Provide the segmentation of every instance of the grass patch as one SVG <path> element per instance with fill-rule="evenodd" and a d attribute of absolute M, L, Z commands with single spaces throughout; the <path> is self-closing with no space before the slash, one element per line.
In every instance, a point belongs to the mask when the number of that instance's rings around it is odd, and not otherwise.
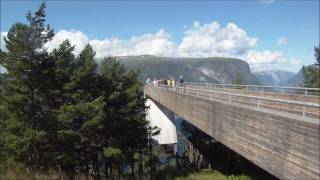
<path fill-rule="evenodd" d="M 187 169 L 181 169 L 165 168 L 157 173 L 156 179 L 159 180 L 250 180 L 252 179 L 248 176 L 244 175 L 233 175 L 227 176 L 223 174 L 216 170 L 203 170 L 199 172 L 193 170 Z"/>
<path fill-rule="evenodd" d="M 224 176 L 224 175 L 217 171 L 202 171 L 200 172 L 192 173 L 185 177 L 183 177 L 179 176 L 173 179 L 178 180 L 214 180 L 212 179 L 221 180 L 228 180 L 228 177 Z"/>

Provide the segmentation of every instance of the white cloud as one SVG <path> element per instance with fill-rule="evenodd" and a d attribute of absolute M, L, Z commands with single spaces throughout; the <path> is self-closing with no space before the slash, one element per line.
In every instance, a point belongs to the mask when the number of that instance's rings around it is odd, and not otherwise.
<path fill-rule="evenodd" d="M 0 44 L 1 46 L 0 47 L 2 51 L 7 51 L 7 49 L 5 45 L 4 37 L 8 36 L 7 35 L 7 32 L 1 32 L 0 36 L 1 40 L 0 38 Z M 5 68 L 0 65 L 0 74 L 3 73 L 7 72 Z"/>
<path fill-rule="evenodd" d="M 131 37 L 127 39 L 116 38 L 96 39 L 89 39 L 87 35 L 78 30 L 59 30 L 56 34 L 52 41 L 48 42 L 45 46 L 51 51 L 59 46 L 64 40 L 69 39 L 72 45 L 75 45 L 75 54 L 79 54 L 86 44 L 90 44 L 96 52 L 96 57 L 101 58 L 107 56 L 116 56 L 139 55 L 147 54 L 160 56 L 177 57 L 193 57 L 197 58 L 204 57 L 231 57 L 243 59 L 249 63 L 252 69 L 267 69 L 274 68 L 278 69 L 285 66 L 288 67 L 298 66 L 301 62 L 297 59 L 289 59 L 285 58 L 282 52 L 271 51 L 269 50 L 259 51 L 255 50 L 257 43 L 257 38 L 247 35 L 246 31 L 233 23 L 228 23 L 224 28 L 216 21 L 206 24 L 202 24 L 196 21 L 192 24 L 192 27 L 185 26 L 185 33 L 180 43 L 173 42 L 171 34 L 161 29 L 157 32 L 153 33 L 148 33 Z M 287 44 L 287 37 L 281 37 L 277 40 L 279 44 Z M 4 47 L 3 37 L 8 33 L 4 32 L 1 32 L 1 48 Z"/>
<path fill-rule="evenodd" d="M 174 56 L 175 49 L 175 45 L 171 40 L 170 34 L 161 29 L 157 33 L 153 34 L 145 34 L 138 36 L 134 36 L 129 39 L 123 39 L 113 38 L 101 40 L 97 39 L 90 40 L 85 34 L 80 31 L 74 30 L 71 31 L 63 30 L 58 31 L 52 41 L 48 42 L 46 45 L 48 51 L 52 51 L 53 49 L 58 47 L 64 40 L 69 39 L 70 43 L 75 46 L 75 54 L 79 54 L 86 44 L 90 44 L 96 52 L 96 57 L 100 58 L 107 56 L 117 56 L 134 55 L 149 54 L 163 56 Z"/>
<path fill-rule="evenodd" d="M 6 51 L 7 51 L 7 49 L 5 45 L 4 37 L 8 36 L 7 35 L 7 32 L 1 32 L 1 37 L 0 41 L 1 47 L 0 46 L 1 50 Z"/>
<path fill-rule="evenodd" d="M 246 55 L 244 58 L 249 64 L 272 64 L 279 63 L 283 61 L 283 54 L 280 52 L 273 52 L 268 50 L 260 52 L 254 50 L 250 50 Z"/>
<path fill-rule="evenodd" d="M 75 45 L 75 54 L 79 54 L 81 51 L 85 46 L 85 45 L 89 43 L 89 39 L 88 38 L 85 34 L 80 31 L 76 30 L 66 31 L 68 30 L 59 30 L 55 35 L 52 41 L 49 42 L 45 45 L 48 49 L 48 51 L 52 51 L 53 49 L 58 47 L 64 40 L 69 39 L 70 43 L 73 45 Z"/>
<path fill-rule="evenodd" d="M 287 61 L 286 60 L 283 56 L 282 52 L 274 52 L 267 50 L 259 52 L 259 51 L 254 50 L 250 50 L 246 55 L 241 58 L 246 61 L 250 64 L 251 69 L 252 69 L 255 71 L 263 70 L 278 69 L 280 65 L 285 63 Z"/>
<path fill-rule="evenodd" d="M 297 69 L 301 68 L 301 62 L 299 59 L 293 58 L 289 59 L 284 57 L 283 53 L 281 52 L 273 52 L 268 50 L 260 52 L 253 50 L 252 50 L 248 52 L 248 54 L 243 59 L 247 61 L 250 65 L 251 69 L 254 71 L 269 70 L 280 69 L 284 68 L 288 70 L 289 69 Z"/>
<path fill-rule="evenodd" d="M 279 38 L 278 37 L 277 44 L 280 45 L 287 45 L 288 41 L 288 38 L 284 36 L 283 36 Z"/>
<path fill-rule="evenodd" d="M 114 38 L 110 39 L 99 40 L 95 39 L 90 41 L 90 43 L 96 52 L 98 58 L 101 57 L 110 56 L 108 55 L 116 56 L 137 55 L 148 54 L 162 56 L 174 56 L 175 50 L 175 44 L 172 42 L 170 34 L 161 29 L 157 33 L 153 34 L 149 33 L 150 34 L 145 34 L 138 36 L 134 36 L 127 40 L 123 39 Z"/>
<path fill-rule="evenodd" d="M 204 57 L 221 56 L 226 57 L 239 56 L 244 54 L 255 46 L 257 41 L 257 38 L 248 37 L 246 32 L 233 23 L 229 23 L 226 27 L 221 27 L 218 22 L 214 22 L 207 24 L 201 25 L 199 22 L 195 21 L 192 28 L 186 31 L 181 43 L 178 48 L 177 55 L 187 57 Z"/>
<path fill-rule="evenodd" d="M 290 65 L 298 65 L 302 62 L 298 59 L 292 58 L 290 61 Z"/>
<path fill-rule="evenodd" d="M 72 45 L 75 45 L 75 54 L 79 53 L 87 43 L 91 44 L 96 53 L 96 57 L 99 58 L 107 56 L 116 56 L 139 55 L 146 54 L 162 56 L 185 57 L 212 57 L 216 56 L 225 57 L 233 57 L 240 58 L 246 61 L 255 68 L 268 64 L 273 64 L 282 63 L 284 60 L 283 56 L 281 52 L 264 51 L 260 52 L 253 50 L 257 42 L 257 38 L 249 37 L 245 31 L 233 23 L 229 23 L 226 27 L 221 27 L 218 22 L 214 22 L 207 24 L 202 24 L 196 21 L 195 21 L 191 28 L 187 29 L 183 38 L 180 44 L 175 44 L 172 40 L 170 34 L 161 29 L 155 33 L 150 33 L 134 36 L 128 39 L 113 38 L 99 39 L 89 39 L 83 32 L 76 30 L 61 30 L 56 33 L 56 35 L 52 41 L 46 44 L 49 51 L 59 46 L 65 39 L 69 39 Z"/>

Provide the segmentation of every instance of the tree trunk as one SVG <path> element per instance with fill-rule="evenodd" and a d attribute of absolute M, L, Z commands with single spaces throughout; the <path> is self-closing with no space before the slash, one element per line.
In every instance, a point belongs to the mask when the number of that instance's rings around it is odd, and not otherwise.
<path fill-rule="evenodd" d="M 89 167 L 88 163 L 89 162 L 85 163 L 85 175 L 86 173 L 85 177 L 86 175 L 86 180 L 90 179 L 89 178 Z"/>
<path fill-rule="evenodd" d="M 98 156 L 99 155 L 95 154 L 95 158 L 96 164 L 97 175 L 96 179 L 99 180 L 100 180 L 101 177 L 100 172 L 100 166 Z"/>
<path fill-rule="evenodd" d="M 104 169 L 106 178 L 107 177 L 109 177 L 108 166 L 109 168 L 108 164 L 107 159 L 104 164 Z"/>
<path fill-rule="evenodd" d="M 131 163 L 131 173 L 132 179 L 135 179 L 135 176 L 134 167 L 135 164 L 134 159 L 132 154 Z"/>
<path fill-rule="evenodd" d="M 114 177 L 113 176 L 112 168 L 113 170 L 112 162 L 110 162 L 109 166 L 110 172 L 110 176 Z"/>
<path fill-rule="evenodd" d="M 69 175 L 69 180 L 74 180 L 74 175 L 72 174 Z"/>
<path fill-rule="evenodd" d="M 119 163 L 117 168 L 118 174 L 118 179 L 122 179 L 122 171 L 121 164 Z"/>
<path fill-rule="evenodd" d="M 139 147 L 139 158 L 140 162 L 139 165 L 139 175 L 141 176 L 143 173 L 143 164 L 142 155 L 142 151 Z"/>
<path fill-rule="evenodd" d="M 150 174 L 150 178 L 154 177 L 153 176 L 153 164 L 152 151 L 152 147 L 151 140 L 149 137 L 149 162 Z"/>
<path fill-rule="evenodd" d="M 68 173 L 69 180 L 74 180 L 75 179 L 75 175 L 74 172 L 69 172 L 71 173 Z"/>

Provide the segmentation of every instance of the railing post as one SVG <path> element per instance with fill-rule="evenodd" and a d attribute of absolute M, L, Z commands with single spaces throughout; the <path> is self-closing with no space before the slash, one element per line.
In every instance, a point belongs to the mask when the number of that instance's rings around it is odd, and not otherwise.
<path fill-rule="evenodd" d="M 262 87 L 261 91 L 262 89 L 262 92 L 264 92 L 264 88 Z"/>
<path fill-rule="evenodd" d="M 305 89 L 305 94 L 307 97 L 308 93 L 308 89 Z"/>
<path fill-rule="evenodd" d="M 260 97 L 258 95 L 258 109 L 260 112 Z"/>
<path fill-rule="evenodd" d="M 233 96 L 229 95 L 229 102 L 231 105 L 232 101 L 232 97 Z"/>
<path fill-rule="evenodd" d="M 303 108 L 302 113 L 303 118 L 305 118 L 305 114 L 306 108 L 303 104 Z"/>

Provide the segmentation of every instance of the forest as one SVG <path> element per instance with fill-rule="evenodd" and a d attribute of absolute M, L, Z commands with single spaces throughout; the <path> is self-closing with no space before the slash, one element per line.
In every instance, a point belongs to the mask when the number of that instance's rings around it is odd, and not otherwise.
<path fill-rule="evenodd" d="M 104 57 L 98 65 L 93 48 L 88 43 L 78 55 L 74 54 L 75 47 L 67 39 L 52 51 L 48 51 L 45 44 L 53 39 L 55 35 L 53 28 L 46 21 L 46 5 L 43 1 L 37 10 L 26 14 L 26 23 L 16 23 L 10 29 L 5 39 L 7 51 L 0 50 L 0 65 L 5 69 L 5 73 L 0 73 L 0 177 L 6 178 L 13 174 L 18 179 L 26 177 L 33 179 L 39 175 L 61 179 L 166 179 L 171 179 L 177 176 L 185 177 L 194 172 L 199 173 L 202 169 L 217 170 L 230 179 L 276 179 L 274 177 L 218 142 L 214 142 L 212 138 L 184 121 L 179 133 L 186 138 L 185 144 L 189 143 L 193 150 L 186 151 L 181 155 L 173 154 L 173 163 L 164 165 L 160 163 L 161 150 L 160 146 L 152 137 L 160 133 L 161 129 L 151 126 L 146 119 L 147 108 L 145 104 L 146 100 L 143 93 L 143 83 L 138 79 L 140 70 L 129 70 L 114 57 Z M 319 47 L 315 47 L 316 64 L 306 67 L 304 86 L 309 87 L 319 87 L 319 72 L 320 52 Z M 239 73 L 234 83 L 241 84 L 241 78 Z"/>
<path fill-rule="evenodd" d="M 145 118 L 146 109 L 141 84 L 137 79 L 138 71 L 127 71 L 121 64 L 111 57 L 104 58 L 98 70 L 95 60 L 95 52 L 89 44 L 76 57 L 73 52 L 75 47 L 66 39 L 60 46 L 49 53 L 44 45 L 54 37 L 54 30 L 45 22 L 45 3 L 42 3 L 35 13 L 28 12 L 26 16 L 28 24 L 16 23 L 11 27 L 5 40 L 8 52 L 1 51 L 1 65 L 6 69 L 6 73 L 1 74 L 0 99 L 0 115 L 1 124 L 0 128 L 1 138 L 0 142 L 1 154 L 1 173 L 11 169 L 26 169 L 30 171 L 48 172 L 49 171 L 62 172 L 72 179 L 78 174 L 86 176 L 93 176 L 98 179 L 102 173 L 106 176 L 121 175 L 129 172 L 134 177 L 136 173 L 145 172 L 144 168 L 149 168 L 152 173 L 153 158 L 151 137 L 160 131 L 154 127 L 150 127 L 148 122 Z"/>

